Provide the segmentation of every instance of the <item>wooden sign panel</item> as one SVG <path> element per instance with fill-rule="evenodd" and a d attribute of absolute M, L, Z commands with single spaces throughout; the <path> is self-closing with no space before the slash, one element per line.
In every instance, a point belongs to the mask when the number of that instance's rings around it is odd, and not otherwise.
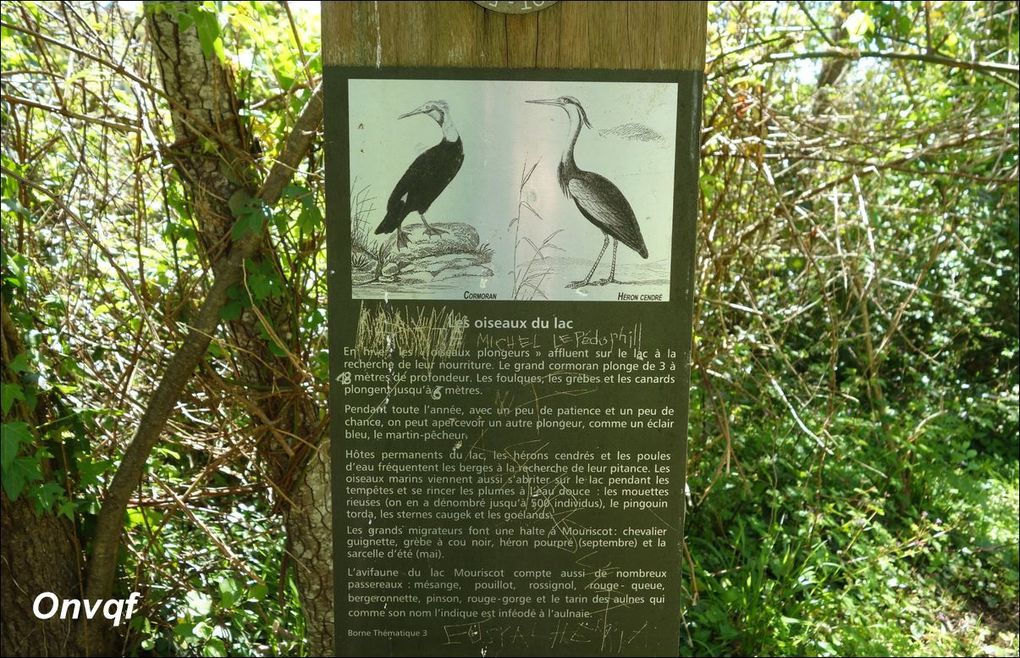
<path fill-rule="evenodd" d="M 326 66 L 325 81 L 330 343 L 337 639 L 338 655 L 676 655 L 679 646 L 681 557 L 701 72 L 688 71 L 529 70 Z"/>

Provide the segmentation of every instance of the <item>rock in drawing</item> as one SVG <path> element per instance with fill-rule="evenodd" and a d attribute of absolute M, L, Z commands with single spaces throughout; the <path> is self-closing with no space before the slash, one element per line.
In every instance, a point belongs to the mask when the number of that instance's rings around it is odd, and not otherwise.
<path fill-rule="evenodd" d="M 385 217 L 376 229 L 374 234 L 397 232 L 396 243 L 398 249 L 407 246 L 408 240 L 401 228 L 402 223 L 408 214 L 416 210 L 420 216 L 427 236 L 439 235 L 446 232 L 429 225 L 424 214 L 436 199 L 446 188 L 460 170 L 464 157 L 463 143 L 451 119 L 448 104 L 440 99 L 426 103 L 412 111 L 401 115 L 398 120 L 423 113 L 435 120 L 442 130 L 443 138 L 439 143 L 425 151 L 415 159 L 397 183 L 389 198 Z"/>
<path fill-rule="evenodd" d="M 559 182 L 564 194 L 573 200 L 581 214 L 604 233 L 604 244 L 585 280 L 572 282 L 568 287 L 578 288 L 589 285 L 612 236 L 613 240 L 612 265 L 608 276 L 597 284 L 621 283 L 615 279 L 618 242 L 622 242 L 640 255 L 643 259 L 648 259 L 648 252 L 632 207 L 619 189 L 608 179 L 598 174 L 578 168 L 574 159 L 574 149 L 581 129 L 582 123 L 590 129 L 591 125 L 583 108 L 576 98 L 569 96 L 562 96 L 555 99 L 535 99 L 526 102 L 561 107 L 568 115 L 570 122 L 568 143 L 562 155 L 558 170 Z"/>

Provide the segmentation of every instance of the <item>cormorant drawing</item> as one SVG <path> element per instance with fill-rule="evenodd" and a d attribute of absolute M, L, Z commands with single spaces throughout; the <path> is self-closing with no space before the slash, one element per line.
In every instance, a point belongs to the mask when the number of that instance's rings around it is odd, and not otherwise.
<path fill-rule="evenodd" d="M 428 225 L 424 214 L 458 173 L 464 158 L 463 143 L 451 119 L 448 104 L 442 100 L 433 100 L 397 118 L 401 119 L 419 114 L 425 114 L 435 120 L 442 129 L 444 139 L 425 151 L 415 159 L 397 183 L 388 200 L 386 215 L 375 231 L 375 235 L 397 231 L 396 244 L 398 248 L 407 246 L 408 240 L 400 226 L 408 214 L 416 210 L 420 216 L 427 235 L 438 235 L 446 232 Z"/>
<path fill-rule="evenodd" d="M 577 288 L 589 285 L 612 236 L 613 240 L 612 265 L 608 276 L 597 284 L 619 283 L 615 278 L 615 272 L 618 243 L 622 242 L 647 260 L 648 254 L 634 211 L 622 193 L 611 181 L 596 173 L 579 169 L 574 161 L 574 148 L 580 132 L 582 123 L 591 128 L 585 111 L 577 99 L 569 95 L 553 99 L 539 99 L 525 101 L 531 103 L 559 106 L 566 112 L 570 120 L 569 141 L 561 157 L 558 169 L 559 182 L 564 194 L 573 200 L 581 214 L 604 233 L 604 244 L 585 280 L 572 282 L 568 287 Z"/>

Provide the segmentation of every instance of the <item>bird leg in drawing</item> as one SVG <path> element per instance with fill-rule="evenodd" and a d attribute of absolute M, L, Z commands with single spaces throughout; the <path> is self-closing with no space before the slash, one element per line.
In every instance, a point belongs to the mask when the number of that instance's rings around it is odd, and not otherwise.
<path fill-rule="evenodd" d="M 409 242 L 405 232 L 398 226 L 396 229 L 396 245 L 397 249 L 403 248 L 408 246 Z"/>
<path fill-rule="evenodd" d="M 615 269 L 617 256 L 618 240 L 614 239 L 613 242 L 613 252 L 610 272 L 608 277 L 599 281 L 600 285 L 604 285 L 610 283 L 620 283 L 615 278 Z"/>
<path fill-rule="evenodd" d="M 602 248 L 599 254 L 587 276 L 583 281 L 576 281 L 567 285 L 568 288 L 578 288 L 583 287 L 589 284 L 609 244 L 610 237 L 606 233 Z"/>
<path fill-rule="evenodd" d="M 431 236 L 447 232 L 430 226 L 425 218 L 425 212 L 455 177 L 463 162 L 464 154 L 462 141 L 449 116 L 449 106 L 445 101 L 435 100 L 426 103 L 414 110 L 397 117 L 401 119 L 416 115 L 426 115 L 435 121 L 442 130 L 443 136 L 439 143 L 424 151 L 414 160 L 394 187 L 387 204 L 385 217 L 375 230 L 375 234 L 391 233 L 396 231 L 396 245 L 398 249 L 409 245 L 409 240 L 400 227 L 404 220 L 411 212 L 418 212 L 421 217 L 426 235 Z"/>
<path fill-rule="evenodd" d="M 576 288 L 588 285 L 608 245 L 610 237 L 614 239 L 612 265 L 608 278 L 599 281 L 598 286 L 616 282 L 615 271 L 618 243 L 622 242 L 644 259 L 648 259 L 648 252 L 634 211 L 624 195 L 617 186 L 604 176 L 578 167 L 574 158 L 574 149 L 583 125 L 592 128 L 584 109 L 576 98 L 569 96 L 561 96 L 554 99 L 538 99 L 525 101 L 534 104 L 558 106 L 566 112 L 569 121 L 568 140 L 558 167 L 559 184 L 564 194 L 573 201 L 581 215 L 605 234 L 605 241 L 599 257 L 584 281 L 575 282 L 567 287 Z"/>
<path fill-rule="evenodd" d="M 423 225 L 425 229 L 425 233 L 430 236 L 435 235 L 439 235 L 447 233 L 447 231 L 439 229 L 433 227 L 428 224 L 425 217 L 424 212 L 419 212 Z"/>

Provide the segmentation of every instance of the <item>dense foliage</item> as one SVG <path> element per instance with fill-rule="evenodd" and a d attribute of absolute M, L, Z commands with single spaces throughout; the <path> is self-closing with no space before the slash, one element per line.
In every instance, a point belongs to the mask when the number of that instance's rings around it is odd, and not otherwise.
<path fill-rule="evenodd" d="M 694 655 L 1018 653 L 1020 426 L 1018 123 L 1018 13 L 1013 3 L 845 2 L 711 3 L 703 137 L 684 610 L 683 651 Z M 87 547 L 98 506 L 148 398 L 210 284 L 210 266 L 186 187 L 174 165 L 175 142 L 140 9 L 124 3 L 4 3 L 2 8 L 2 190 L 3 364 L 2 496 L 64 519 Z M 190 381 L 126 517 L 123 591 L 142 591 L 145 603 L 126 640 L 125 652 L 208 654 L 300 653 L 305 641 L 300 605 L 275 491 L 253 445 L 262 432 L 234 334 L 225 327 L 210 345 L 207 361 Z M 321 78 L 317 17 L 279 3 L 201 3 L 188 6 L 181 22 L 196 26 L 205 52 L 231 67 L 244 121 L 270 163 Z M 222 315 L 228 322 L 269 302 L 290 307 L 287 326 L 269 325 L 260 337 L 274 354 L 292 357 L 319 383 L 303 394 L 325 399 L 325 348 L 321 155 L 315 150 L 273 208 L 248 208 L 249 231 L 267 227 L 280 261 L 253 260 Z"/>
<path fill-rule="evenodd" d="M 3 272 L 5 332 L 16 335 L 17 353 L 5 354 L 3 466 L 4 494 L 73 520 L 80 543 L 90 542 L 101 496 L 174 349 L 181 343 L 213 276 L 197 218 L 178 168 L 169 114 L 174 100 L 163 94 L 139 5 L 68 3 L 5 3 L 3 10 Z M 261 391 L 249 381 L 238 337 L 225 327 L 210 346 L 208 361 L 190 381 L 162 440 L 147 462 L 147 475 L 126 517 L 123 592 L 140 591 L 146 604 L 133 620 L 128 645 L 160 654 L 288 654 L 301 650 L 304 626 L 275 489 L 254 447 L 259 430 L 251 415 Z M 204 52 L 231 66 L 244 121 L 271 164 L 321 75 L 317 17 L 294 13 L 278 3 L 195 4 L 178 7 L 151 5 L 146 10 L 184 11 L 180 24 L 197 26 Z M 221 316 L 228 321 L 274 300 L 295 305 L 288 327 L 260 325 L 270 350 L 281 350 L 274 336 L 293 337 L 308 350 L 294 356 L 320 383 L 314 395 L 325 398 L 325 344 L 321 154 L 313 151 L 273 209 L 247 212 L 237 231 L 259 231 L 265 222 L 285 261 L 249 260 L 245 285 L 233 288 Z"/>
<path fill-rule="evenodd" d="M 1017 74 L 959 68 L 953 61 L 1018 61 L 1016 8 L 1005 3 L 845 3 L 717 4 L 710 15 L 709 68 L 704 134 L 698 316 L 690 474 L 688 651 L 697 654 L 814 654 L 1015 653 L 1017 649 L 1018 307 Z M 949 61 L 855 58 L 849 48 L 860 52 L 940 54 Z"/>

